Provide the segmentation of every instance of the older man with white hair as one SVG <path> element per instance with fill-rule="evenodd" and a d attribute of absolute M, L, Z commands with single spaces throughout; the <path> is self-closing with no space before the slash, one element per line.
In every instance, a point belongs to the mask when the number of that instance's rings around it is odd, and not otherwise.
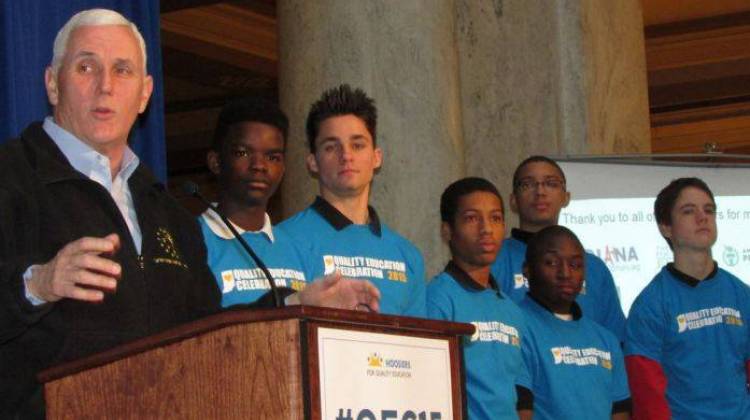
<path fill-rule="evenodd" d="M 0 418 L 42 417 L 43 413 L 42 391 L 34 376 L 48 366 L 87 355 L 218 311 L 220 295 L 206 263 L 206 251 L 195 219 L 181 208 L 127 146 L 129 133 L 138 115 L 145 110 L 154 85 L 146 71 L 145 45 L 137 27 L 115 11 L 94 8 L 74 15 L 60 30 L 54 44 L 54 58 L 45 73 L 45 85 L 54 115 L 27 127 L 18 138 L 0 147 L 0 354 Z M 362 304 L 377 309 L 379 294 L 373 285 L 335 277 L 294 294 L 284 290 L 288 302 L 349 308 Z"/>

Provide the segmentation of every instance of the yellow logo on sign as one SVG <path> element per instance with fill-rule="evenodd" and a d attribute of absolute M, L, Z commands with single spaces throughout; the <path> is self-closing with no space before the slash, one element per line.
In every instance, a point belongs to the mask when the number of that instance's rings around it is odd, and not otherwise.
<path fill-rule="evenodd" d="M 383 359 L 376 353 L 372 353 L 369 357 L 368 355 L 367 362 L 368 366 L 373 367 L 382 367 L 383 365 Z"/>

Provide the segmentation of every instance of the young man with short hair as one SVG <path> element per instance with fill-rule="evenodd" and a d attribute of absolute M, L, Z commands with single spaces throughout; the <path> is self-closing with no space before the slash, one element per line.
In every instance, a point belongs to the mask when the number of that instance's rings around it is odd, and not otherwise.
<path fill-rule="evenodd" d="M 523 299 L 528 289 L 528 281 L 521 270 L 528 241 L 540 230 L 546 227 L 557 225 L 561 209 L 568 205 L 570 194 L 566 189 L 566 180 L 563 171 L 555 161 L 543 156 L 531 156 L 520 163 L 513 174 L 513 191 L 510 197 L 510 206 L 513 212 L 518 213 L 520 226 L 511 230 L 511 237 L 505 240 L 501 251 L 492 267 L 492 272 L 504 292 L 517 302 Z M 590 253 L 585 253 L 586 281 L 577 299 L 587 316 L 613 332 L 621 341 L 623 340 L 625 319 L 611 273 L 602 260 Z"/>
<path fill-rule="evenodd" d="M 659 230 L 673 251 L 674 261 L 664 267 L 634 301 L 627 324 L 625 348 L 626 362 L 634 404 L 634 419 L 750 419 L 750 397 L 747 386 L 748 378 L 747 371 L 750 358 L 750 328 L 746 319 L 750 311 L 750 288 L 736 277 L 720 268 L 713 259 L 711 249 L 717 239 L 716 206 L 713 194 L 707 185 L 699 178 L 681 178 L 673 181 L 658 194 L 653 208 Z"/>
<path fill-rule="evenodd" d="M 534 400 L 534 419 L 556 419 L 597 420 L 608 418 L 624 420 L 629 418 L 630 402 L 627 377 L 619 341 L 611 332 L 589 318 L 575 300 L 584 283 L 584 249 L 574 233 L 562 226 L 550 226 L 539 231 L 529 242 L 525 256 L 524 273 L 529 283 L 529 293 L 519 305 L 526 317 L 527 331 L 522 343 L 523 358 L 529 372 L 529 382 L 520 384 L 532 390 Z"/>
<path fill-rule="evenodd" d="M 207 155 L 207 167 L 218 179 L 220 190 L 218 209 L 225 215 L 268 268 L 277 286 L 300 290 L 313 278 L 303 262 L 304 258 L 291 238 L 284 232 L 272 227 L 267 210 L 269 200 L 278 188 L 284 173 L 285 142 L 288 130 L 288 121 L 286 116 L 276 105 L 258 98 L 246 98 L 229 103 L 222 110 L 219 116 L 211 149 Z M 263 273 L 253 262 L 229 229 L 212 209 L 208 209 L 200 216 L 199 221 L 208 252 L 208 263 L 221 290 L 223 307 L 254 302 L 271 289 Z"/>
<path fill-rule="evenodd" d="M 530 390 L 518 388 L 519 377 L 527 375 L 521 354 L 521 339 L 525 333 L 525 322 L 522 313 L 515 303 L 503 295 L 490 272 L 490 266 L 500 249 L 505 230 L 503 202 L 499 193 L 493 184 L 483 178 L 464 178 L 448 186 L 441 196 L 441 235 L 450 248 L 452 258 L 444 270 L 429 282 L 427 294 L 427 311 L 430 318 L 475 324 L 476 331 L 473 336 L 464 338 L 463 344 L 468 414 L 471 419 L 530 419 L 532 405 Z"/>
<path fill-rule="evenodd" d="M 388 314 L 418 316 L 425 316 L 425 285 L 423 260 L 420 252 L 415 246 L 380 221 L 374 209 L 368 205 L 371 184 L 375 173 L 382 163 L 382 153 L 376 144 L 376 130 L 377 114 L 374 101 L 361 90 L 342 85 L 324 92 L 319 100 L 313 104 L 308 115 L 306 127 L 310 153 L 307 157 L 307 167 L 318 180 L 320 194 L 311 206 L 281 223 L 280 227 L 294 237 L 310 255 L 314 273 L 318 275 L 338 272 L 343 276 L 371 280 L 382 293 L 381 312 Z"/>

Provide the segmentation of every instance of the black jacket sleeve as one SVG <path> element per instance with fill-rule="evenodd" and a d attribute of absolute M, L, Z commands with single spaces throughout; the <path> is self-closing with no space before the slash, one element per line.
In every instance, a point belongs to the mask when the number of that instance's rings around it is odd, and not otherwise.
<path fill-rule="evenodd" d="M 53 305 L 49 304 L 34 306 L 25 298 L 25 288 L 22 276 L 25 271 L 32 265 L 46 262 L 38 255 L 35 244 L 41 240 L 33 226 L 39 225 L 30 220 L 37 216 L 33 200 L 29 199 L 29 192 L 23 193 L 23 185 L 5 185 L 0 191 L 0 332 L 0 345 L 24 333 L 28 328 L 36 323 L 50 310 Z"/>

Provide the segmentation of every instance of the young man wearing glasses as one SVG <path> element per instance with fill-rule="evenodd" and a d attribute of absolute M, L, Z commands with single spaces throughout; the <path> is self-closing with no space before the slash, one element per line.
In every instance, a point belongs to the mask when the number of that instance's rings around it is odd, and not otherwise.
<path fill-rule="evenodd" d="M 492 266 L 492 274 L 497 280 L 503 292 L 517 302 L 522 300 L 528 290 L 528 282 L 522 270 L 527 244 L 535 233 L 546 227 L 557 225 L 560 212 L 569 203 L 570 194 L 566 189 L 566 180 L 563 171 L 555 161 L 544 156 L 531 156 L 520 163 L 513 174 L 513 191 L 510 195 L 510 209 L 519 216 L 519 228 L 512 229 L 510 238 L 506 239 L 497 258 Z M 602 260 L 590 253 L 585 252 L 585 281 L 583 287 L 576 300 L 583 311 L 589 317 L 612 332 L 618 339 L 623 340 L 625 319 L 610 271 Z"/>

